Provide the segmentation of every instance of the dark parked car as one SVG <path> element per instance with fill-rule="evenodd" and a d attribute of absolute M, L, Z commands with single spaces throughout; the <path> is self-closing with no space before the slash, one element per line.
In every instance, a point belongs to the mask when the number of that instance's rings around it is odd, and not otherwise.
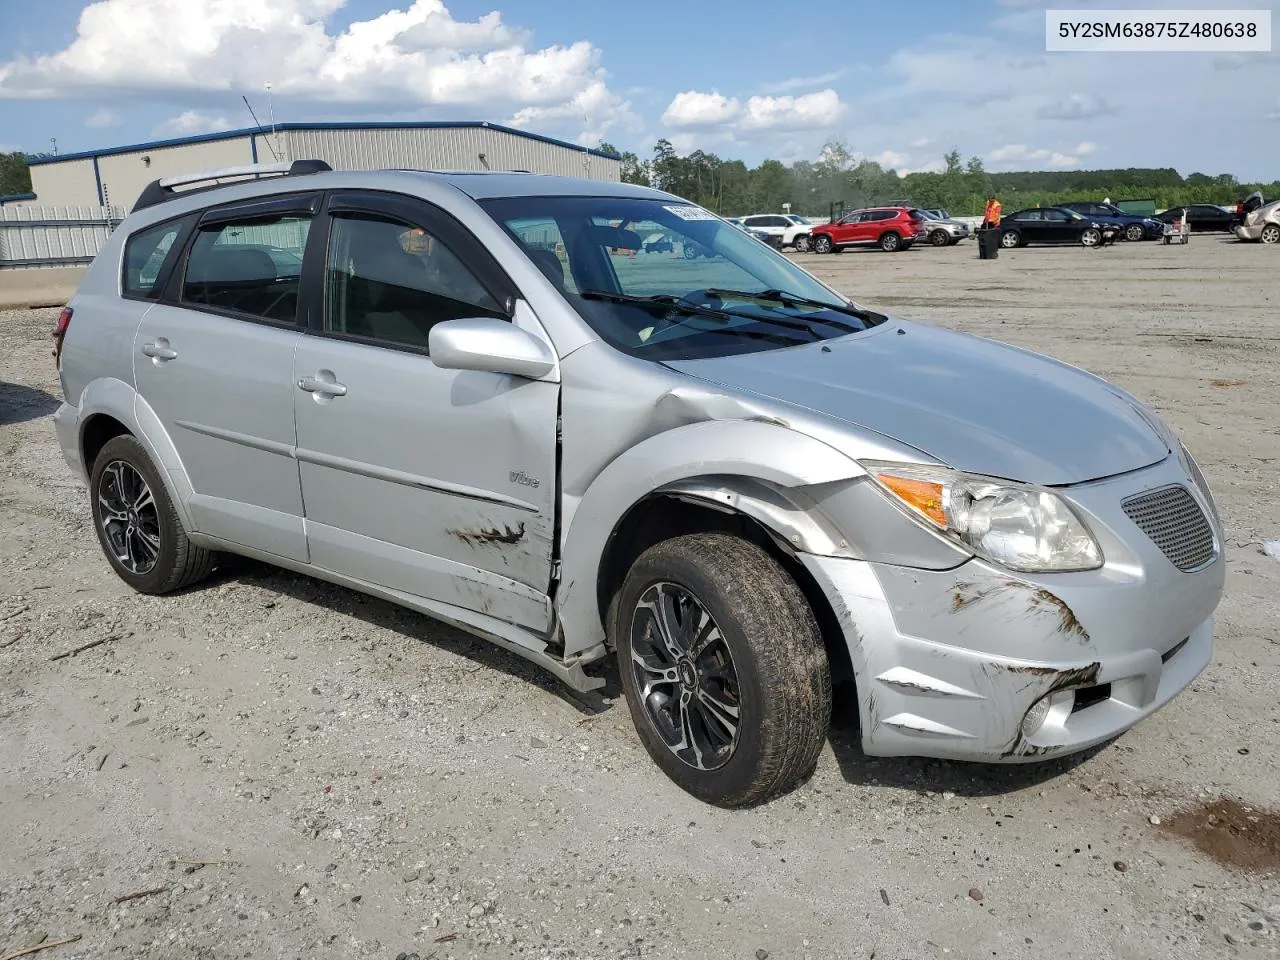
<path fill-rule="evenodd" d="M 1110 223 L 1118 226 L 1124 239 L 1131 241 L 1138 241 L 1146 239 L 1157 239 L 1163 235 L 1163 223 L 1156 218 L 1129 213 L 1110 203 L 1081 201 L 1059 204 L 1064 209 L 1069 210 L 1104 224 Z"/>
<path fill-rule="evenodd" d="M 1045 207 L 1021 210 L 1006 216 L 1000 222 L 1001 245 L 1007 249 L 1033 244 L 1076 244 L 1093 247 L 1113 238 L 1120 230 L 1115 224 L 1103 224 L 1094 219 L 1084 217 L 1074 211 L 1058 207 Z"/>
<path fill-rule="evenodd" d="M 1165 223 L 1171 223 L 1182 218 L 1184 209 L 1186 209 L 1191 232 L 1232 232 L 1236 226 L 1242 223 L 1243 218 L 1236 213 L 1225 210 L 1221 207 L 1209 204 L 1193 204 L 1185 207 L 1174 207 L 1158 215 L 1158 219 Z"/>

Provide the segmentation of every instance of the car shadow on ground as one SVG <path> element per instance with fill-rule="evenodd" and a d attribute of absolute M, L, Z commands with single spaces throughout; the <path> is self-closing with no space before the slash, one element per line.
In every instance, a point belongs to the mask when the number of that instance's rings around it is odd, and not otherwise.
<path fill-rule="evenodd" d="M 45 391 L 20 384 L 0 381 L 0 425 L 10 425 L 38 419 L 52 414 L 58 407 L 61 402 L 57 398 Z"/>
<path fill-rule="evenodd" d="M 589 675 L 605 678 L 605 687 L 583 693 L 572 689 L 549 673 L 515 653 L 424 614 L 363 593 L 242 557 L 228 557 L 211 579 L 195 589 L 199 590 L 232 583 L 252 584 L 305 604 L 319 607 L 355 618 L 371 627 L 384 629 L 470 660 L 480 668 L 499 672 L 557 697 L 588 718 L 608 712 L 622 697 L 613 655 L 587 668 Z M 353 652 L 358 648 L 359 638 L 354 636 L 350 640 Z"/>
<path fill-rule="evenodd" d="M 862 750 L 856 705 L 839 702 L 833 711 L 829 741 L 842 776 L 848 783 L 863 786 L 879 786 L 919 791 L 948 792 L 967 797 L 992 797 L 1031 789 L 1060 777 L 1079 766 L 1111 745 L 1113 740 L 1066 757 L 1017 764 L 991 764 L 913 757 L 876 757 L 865 754 Z"/>

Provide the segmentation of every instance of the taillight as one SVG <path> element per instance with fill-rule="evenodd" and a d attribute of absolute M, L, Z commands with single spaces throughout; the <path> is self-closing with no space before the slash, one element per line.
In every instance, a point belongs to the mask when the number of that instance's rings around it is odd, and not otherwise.
<path fill-rule="evenodd" d="M 62 310 L 57 320 L 53 334 L 53 338 L 55 343 L 53 354 L 56 363 L 60 358 L 64 339 L 73 315 L 73 308 L 68 306 Z"/>

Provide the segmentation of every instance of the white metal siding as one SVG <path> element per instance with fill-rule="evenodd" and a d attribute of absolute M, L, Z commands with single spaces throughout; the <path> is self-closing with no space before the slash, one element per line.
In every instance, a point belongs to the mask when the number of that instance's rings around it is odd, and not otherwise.
<path fill-rule="evenodd" d="M 102 156 L 98 160 L 106 201 L 111 204 L 122 204 L 131 209 L 143 189 L 153 181 L 178 174 L 198 172 L 216 168 L 248 164 L 252 162 L 250 137 L 240 137 L 226 140 L 211 141 L 154 149 L 143 149 L 130 153 Z M 145 156 L 152 158 L 149 166 L 141 160 Z M 259 162 L 267 162 L 271 158 L 264 159 L 260 154 Z"/>
<path fill-rule="evenodd" d="M 574 149 L 489 128 L 467 127 L 403 128 L 292 130 L 284 132 L 287 159 L 323 159 L 336 169 L 379 169 L 392 168 L 493 171 L 524 170 L 536 173 L 593 178 L 617 182 L 620 178 L 620 162 Z M 480 162 L 479 154 L 485 154 L 485 163 Z"/>
<path fill-rule="evenodd" d="M 7 204 L 0 211 L 0 269 L 24 266 L 70 266 L 89 262 L 106 242 L 113 228 L 124 216 L 123 208 L 108 209 L 96 205 L 76 206 L 11 206 Z"/>
<path fill-rule="evenodd" d="M 38 164 L 30 167 L 32 190 L 37 196 L 35 203 L 41 206 L 87 205 L 100 203 L 95 182 L 92 159 L 85 158 L 46 164 Z"/>

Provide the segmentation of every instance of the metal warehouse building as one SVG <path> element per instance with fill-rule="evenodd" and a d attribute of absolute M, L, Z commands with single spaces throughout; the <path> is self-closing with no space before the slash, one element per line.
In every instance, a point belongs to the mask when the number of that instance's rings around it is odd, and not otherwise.
<path fill-rule="evenodd" d="M 424 122 L 416 123 L 281 123 L 270 130 L 253 128 L 34 159 L 29 162 L 35 202 L 43 206 L 108 205 L 131 209 L 143 188 L 155 179 L 224 167 L 301 159 L 322 159 L 335 169 L 393 168 L 492 171 L 515 170 L 616 181 L 620 180 L 620 157 L 524 131 L 484 122 Z"/>

